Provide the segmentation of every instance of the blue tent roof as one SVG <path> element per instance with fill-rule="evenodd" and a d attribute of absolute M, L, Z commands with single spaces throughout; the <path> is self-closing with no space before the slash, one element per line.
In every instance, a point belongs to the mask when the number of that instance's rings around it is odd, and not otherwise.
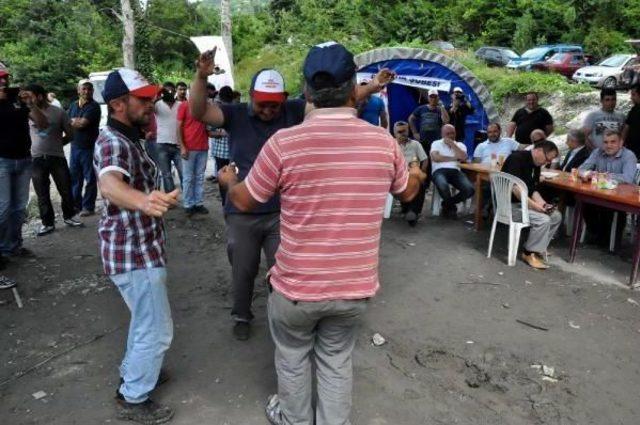
<path fill-rule="evenodd" d="M 424 89 L 435 88 L 439 90 L 440 98 L 447 107 L 451 102 L 451 93 L 454 87 L 460 87 L 466 95 L 475 109 L 474 113 L 467 117 L 465 129 L 465 139 L 469 152 L 473 151 L 474 146 L 473 142 L 475 130 L 485 130 L 488 124 L 498 119 L 498 115 L 489 91 L 468 69 L 458 62 L 446 56 L 421 49 L 405 48 L 383 48 L 374 50 L 355 56 L 359 77 L 365 77 L 374 74 L 384 67 L 394 70 L 398 76 L 395 82 L 389 85 L 387 89 L 388 105 L 391 127 L 396 121 L 405 120 L 418 105 L 418 89 Z"/>

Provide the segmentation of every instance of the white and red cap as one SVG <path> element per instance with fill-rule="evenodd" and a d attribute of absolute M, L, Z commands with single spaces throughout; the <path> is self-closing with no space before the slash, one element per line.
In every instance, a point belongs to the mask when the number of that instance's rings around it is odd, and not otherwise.
<path fill-rule="evenodd" d="M 428 95 L 431 96 L 433 95 L 438 96 L 439 94 L 437 89 L 429 89 L 428 91 Z"/>
<path fill-rule="evenodd" d="M 461 87 L 456 87 L 453 89 L 453 93 L 464 93 L 464 92 Z"/>
<path fill-rule="evenodd" d="M 161 86 L 151 84 L 137 71 L 126 68 L 120 68 L 110 73 L 107 78 L 102 93 L 103 99 L 108 103 L 109 101 L 128 94 L 141 98 L 155 98 L 162 88 Z"/>
<path fill-rule="evenodd" d="M 277 71 L 273 69 L 263 69 L 254 75 L 251 85 L 250 94 L 253 100 L 257 102 L 270 102 L 283 103 L 287 98 L 288 94 L 285 90 L 284 80 L 281 74 Z"/>

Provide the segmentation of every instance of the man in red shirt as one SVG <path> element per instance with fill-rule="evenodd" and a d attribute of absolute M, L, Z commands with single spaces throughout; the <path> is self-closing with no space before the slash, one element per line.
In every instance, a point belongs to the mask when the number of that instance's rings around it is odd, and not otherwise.
<path fill-rule="evenodd" d="M 329 42 L 312 48 L 305 61 L 306 97 L 315 107 L 300 125 L 279 131 L 267 141 L 245 180 L 239 183 L 233 166 L 221 169 L 218 180 L 229 187 L 228 199 L 241 211 L 246 212 L 267 201 L 278 191 L 281 201 L 281 243 L 276 255 L 276 262 L 270 271 L 270 294 L 268 302 L 269 325 L 276 348 L 275 363 L 278 376 L 278 394 L 269 398 L 266 415 L 272 424 L 311 424 L 322 425 L 349 423 L 352 381 L 352 352 L 356 337 L 356 327 L 368 301 L 378 291 L 378 259 L 381 223 L 386 197 L 390 191 L 404 202 L 413 199 L 426 175 L 417 167 L 408 170 L 400 147 L 386 130 L 358 119 L 355 107 L 356 92 L 355 77 L 356 67 L 352 54 L 339 44 Z M 318 398 L 314 415 L 311 401 L 312 393 L 311 358 L 315 358 Z"/>
<path fill-rule="evenodd" d="M 178 132 L 177 136 L 182 158 L 183 190 L 183 205 L 188 216 L 190 217 L 195 214 L 208 214 L 208 209 L 203 205 L 204 199 L 204 180 L 207 161 L 208 145 L 208 134 L 204 123 L 194 118 L 191 114 L 188 102 L 182 102 L 179 107 L 177 114 L 178 126 Z"/>

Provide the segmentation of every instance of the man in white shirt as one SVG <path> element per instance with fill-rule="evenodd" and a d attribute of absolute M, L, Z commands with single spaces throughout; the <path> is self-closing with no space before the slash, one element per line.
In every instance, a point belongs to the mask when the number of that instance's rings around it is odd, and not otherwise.
<path fill-rule="evenodd" d="M 178 171 L 181 187 L 182 185 L 182 168 L 180 150 L 177 138 L 178 125 L 177 114 L 180 102 L 176 100 L 176 86 L 171 82 L 165 82 L 161 94 L 161 99 L 156 102 L 154 108 L 156 117 L 157 129 L 157 139 L 156 139 L 158 166 L 162 176 L 164 192 L 168 193 L 172 192 L 175 188 L 172 171 L 172 163 Z"/>
<path fill-rule="evenodd" d="M 501 127 L 499 123 L 495 122 L 490 124 L 487 128 L 487 133 L 488 139 L 477 146 L 474 152 L 474 162 L 479 162 L 485 164 L 490 164 L 492 157 L 498 159 L 501 155 L 506 159 L 513 151 L 521 149 L 525 147 L 512 138 L 501 137 Z"/>
<path fill-rule="evenodd" d="M 442 127 L 441 134 L 442 138 L 433 142 L 430 151 L 430 155 L 432 163 L 432 179 L 442 199 L 442 217 L 456 218 L 457 214 L 457 204 L 466 200 L 474 195 L 474 187 L 465 174 L 461 172 L 459 165 L 459 161 L 466 161 L 467 157 L 467 149 L 464 143 L 456 142 L 455 137 L 455 126 L 447 124 Z M 459 191 L 455 196 L 452 196 L 450 185 Z"/>

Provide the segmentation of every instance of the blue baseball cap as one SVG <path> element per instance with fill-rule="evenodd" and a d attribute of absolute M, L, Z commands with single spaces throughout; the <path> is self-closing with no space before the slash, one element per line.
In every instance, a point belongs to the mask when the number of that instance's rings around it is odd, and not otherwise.
<path fill-rule="evenodd" d="M 354 59 L 353 54 L 342 45 L 333 41 L 329 41 L 312 47 L 308 53 L 303 66 L 303 72 L 306 82 L 313 88 L 317 90 L 324 88 L 336 87 L 348 81 L 354 77 L 357 68 Z M 315 78 L 322 75 L 324 77 L 319 81 Z"/>
<path fill-rule="evenodd" d="M 110 73 L 106 79 L 102 94 L 104 100 L 107 104 L 109 101 L 128 94 L 141 98 L 155 98 L 162 88 L 161 86 L 151 84 L 137 71 L 126 68 L 120 68 Z"/>

